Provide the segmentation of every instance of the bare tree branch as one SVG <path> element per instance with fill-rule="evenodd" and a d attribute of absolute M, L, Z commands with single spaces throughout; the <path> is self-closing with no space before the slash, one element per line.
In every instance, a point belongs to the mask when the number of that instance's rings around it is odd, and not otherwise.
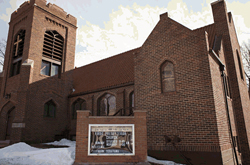
<path fill-rule="evenodd" d="M 248 86 L 249 86 L 250 74 L 250 43 L 246 44 L 247 43 L 243 43 L 243 45 L 241 47 L 241 53 L 243 61 L 244 68 L 245 72 L 245 74 L 247 78 L 246 78 Z"/>
<path fill-rule="evenodd" d="M 0 42 L 0 67 L 3 67 L 5 54 L 6 46 L 7 43 L 6 40 L 2 39 Z"/>

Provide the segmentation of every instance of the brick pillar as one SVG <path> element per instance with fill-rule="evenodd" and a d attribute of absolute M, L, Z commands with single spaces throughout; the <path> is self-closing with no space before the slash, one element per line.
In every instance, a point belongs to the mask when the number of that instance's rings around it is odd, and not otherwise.
<path fill-rule="evenodd" d="M 215 2 L 211 4 L 212 8 L 215 25 L 215 32 L 217 36 L 221 35 L 223 40 L 225 56 L 226 66 L 231 86 L 232 97 L 233 103 L 233 109 L 234 115 L 237 134 L 239 138 L 239 144 L 241 152 L 242 164 L 246 165 L 250 164 L 250 150 L 249 145 L 250 137 L 250 123 L 247 121 L 250 116 L 249 110 L 250 104 L 248 97 L 247 88 L 245 80 L 241 79 L 240 74 L 239 65 L 237 57 L 237 50 L 240 54 L 240 47 L 237 38 L 233 21 L 231 14 L 227 12 L 226 8 L 226 4 L 224 0 L 220 0 Z"/>
<path fill-rule="evenodd" d="M 28 107 L 26 106 L 28 102 L 27 99 L 28 91 L 30 82 L 32 82 L 33 68 L 34 61 L 32 60 L 27 59 L 22 65 L 20 75 L 20 81 L 19 88 L 17 92 L 17 96 L 18 100 L 17 101 L 17 105 L 15 111 L 15 117 L 13 121 L 12 128 L 11 136 L 10 139 L 11 143 L 14 143 L 22 141 L 22 132 L 24 128 L 25 130 L 25 111 Z"/>

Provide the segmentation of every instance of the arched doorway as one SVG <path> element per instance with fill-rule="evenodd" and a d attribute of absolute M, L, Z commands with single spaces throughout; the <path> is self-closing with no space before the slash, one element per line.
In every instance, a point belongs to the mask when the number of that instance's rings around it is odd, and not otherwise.
<path fill-rule="evenodd" d="M 15 108 L 14 107 L 8 111 L 6 119 L 7 120 L 7 124 L 6 131 L 5 140 L 9 140 L 10 138 L 11 133 L 12 125 L 15 115 Z"/>
<path fill-rule="evenodd" d="M 15 110 L 15 105 L 12 101 L 8 101 L 2 108 L 0 111 L 0 140 L 6 140 L 6 138 L 10 138 L 12 123 L 14 118 Z"/>

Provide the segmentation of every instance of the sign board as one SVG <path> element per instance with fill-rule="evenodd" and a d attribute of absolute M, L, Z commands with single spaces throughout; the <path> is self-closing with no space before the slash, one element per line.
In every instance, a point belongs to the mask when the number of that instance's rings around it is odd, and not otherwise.
<path fill-rule="evenodd" d="M 25 123 L 12 123 L 12 128 L 25 128 Z"/>
<path fill-rule="evenodd" d="M 101 155 L 99 156 L 108 155 L 133 155 L 135 154 L 134 137 L 134 124 L 89 124 L 88 148 L 88 155 Z"/>

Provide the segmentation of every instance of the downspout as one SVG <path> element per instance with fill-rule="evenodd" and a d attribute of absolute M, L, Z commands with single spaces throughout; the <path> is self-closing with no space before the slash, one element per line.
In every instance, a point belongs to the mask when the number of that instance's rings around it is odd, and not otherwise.
<path fill-rule="evenodd" d="M 239 165 L 237 154 L 235 149 L 235 145 L 233 139 L 233 135 L 232 130 L 230 117 L 229 112 L 229 107 L 227 97 L 226 81 L 224 70 L 225 72 L 225 66 L 218 57 L 216 53 L 211 49 L 208 51 L 214 55 L 214 56 L 219 62 L 220 67 L 221 75 L 223 81 L 224 93 L 225 103 L 227 115 L 228 122 L 230 135 L 232 143 L 232 146 L 236 162 L 237 165 Z"/>

